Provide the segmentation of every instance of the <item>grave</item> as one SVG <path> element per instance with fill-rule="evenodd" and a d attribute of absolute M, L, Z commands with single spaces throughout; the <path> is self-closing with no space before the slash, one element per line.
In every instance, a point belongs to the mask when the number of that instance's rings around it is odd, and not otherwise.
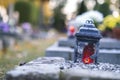
<path fill-rule="evenodd" d="M 63 58 L 55 57 L 42 57 L 44 58 L 39 58 L 29 62 L 23 65 L 19 66 L 18 66 L 12 70 L 7 72 L 5 78 L 5 80 L 59 80 L 59 73 L 60 69 L 59 69 L 62 63 L 66 62 L 65 61 Z"/>
<path fill-rule="evenodd" d="M 46 49 L 45 54 L 46 52 L 45 56 L 48 57 L 62 57 L 66 59 L 67 60 L 74 60 L 74 49 L 69 47 L 59 47 L 57 42 L 51 46 L 50 47 Z"/>
<path fill-rule="evenodd" d="M 58 57 L 43 57 L 36 59 L 25 64 L 18 66 L 12 70 L 7 72 L 5 78 L 5 80 L 120 80 L 120 65 L 114 65 L 106 63 L 101 63 L 97 65 L 93 64 L 88 65 L 81 63 L 74 63 L 70 61 L 66 61 L 64 58 Z"/>
<path fill-rule="evenodd" d="M 120 40 L 115 39 L 111 38 L 102 38 L 100 41 L 100 46 L 99 47 L 103 49 L 120 49 Z M 61 37 L 58 41 L 58 46 L 71 47 L 75 47 L 73 46 L 77 44 L 76 43 L 75 40 L 76 42 L 75 38 L 71 39 L 62 37 L 62 39 Z"/>
<path fill-rule="evenodd" d="M 58 43 L 55 43 L 55 44 L 46 49 L 46 53 L 45 56 L 50 57 L 62 57 L 66 59 L 67 60 L 74 60 L 74 48 L 66 47 L 59 47 Z M 98 58 L 98 62 L 101 62 L 115 64 L 120 64 L 120 50 L 118 49 L 100 49 L 99 51 Z"/>
<path fill-rule="evenodd" d="M 68 39 L 64 38 L 60 39 L 59 41 L 50 47 L 46 49 L 46 56 L 48 57 L 50 56 L 55 57 L 57 57 L 55 56 L 60 57 L 58 56 L 63 57 L 67 60 L 76 60 L 76 59 L 80 53 L 83 57 L 82 50 L 83 49 L 84 49 L 86 45 L 90 43 L 90 45 L 91 43 L 94 47 L 92 51 L 96 51 L 92 53 L 95 53 L 94 57 L 97 58 L 98 62 L 101 62 L 115 64 L 120 64 L 120 48 L 119 44 L 120 46 L 120 41 L 115 39 L 107 38 L 100 39 L 102 38 L 102 35 L 101 35 L 99 30 L 97 29 L 93 23 L 93 21 L 89 20 L 87 20 L 85 25 L 84 23 L 84 25 L 80 27 L 79 32 L 78 31 L 75 35 L 75 38 L 66 38 Z M 86 53 L 89 54 L 90 54 L 90 50 L 89 52 Z M 88 50 L 91 48 L 87 49 Z M 98 51 L 99 49 L 99 53 Z M 78 49 L 79 48 L 81 49 Z"/>

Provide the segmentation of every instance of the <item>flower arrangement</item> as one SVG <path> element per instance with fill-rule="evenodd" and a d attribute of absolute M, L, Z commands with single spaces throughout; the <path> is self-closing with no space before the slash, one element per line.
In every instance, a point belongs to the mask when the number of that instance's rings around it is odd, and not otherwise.
<path fill-rule="evenodd" d="M 103 14 L 101 12 L 94 10 L 90 10 L 92 11 L 88 11 L 82 14 L 77 16 L 75 20 L 77 20 L 75 21 L 79 23 L 79 27 L 80 26 L 84 24 L 86 20 L 91 20 L 89 19 L 93 20 L 95 20 L 93 21 L 97 24 L 96 25 L 100 23 L 103 21 Z M 97 27 L 98 26 L 96 26 L 96 27 Z"/>
<path fill-rule="evenodd" d="M 113 15 L 109 15 L 105 17 L 102 24 L 100 24 L 98 28 L 102 31 L 103 31 L 107 29 L 111 29 L 111 30 L 115 28 L 116 27 L 120 27 L 120 16 L 116 17 L 113 16 Z"/>

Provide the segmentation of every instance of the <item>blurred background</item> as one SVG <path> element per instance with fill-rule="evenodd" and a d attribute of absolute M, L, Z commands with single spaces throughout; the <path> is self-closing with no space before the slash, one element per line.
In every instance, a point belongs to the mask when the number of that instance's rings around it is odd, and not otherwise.
<path fill-rule="evenodd" d="M 61 37 L 65 37 L 69 36 L 68 32 L 68 28 L 71 21 L 75 25 L 73 26 L 78 28 L 82 25 L 82 21 L 89 18 L 93 19 L 95 23 L 95 25 L 101 32 L 103 36 L 104 37 L 108 37 L 113 38 L 120 39 L 120 29 L 119 31 L 120 23 L 120 0 L 0 0 L 0 78 L 4 77 L 5 72 L 11 69 L 16 65 L 20 64 L 22 62 L 27 62 L 41 56 L 44 56 L 44 52 L 47 47 L 51 45 Z"/>

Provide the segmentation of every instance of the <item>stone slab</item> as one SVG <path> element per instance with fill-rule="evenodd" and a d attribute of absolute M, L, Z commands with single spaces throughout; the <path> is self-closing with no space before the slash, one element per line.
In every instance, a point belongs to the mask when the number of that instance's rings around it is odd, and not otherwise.
<path fill-rule="evenodd" d="M 100 41 L 100 48 L 105 49 L 120 49 L 120 40 L 118 40 L 110 38 L 102 38 Z M 58 40 L 58 44 L 59 46 L 70 47 L 74 47 L 75 44 L 76 46 L 75 39 L 61 38 Z"/>
<path fill-rule="evenodd" d="M 105 48 L 110 49 L 120 49 L 120 40 L 109 38 L 102 38 L 100 41 L 100 48 L 105 49 Z"/>
<path fill-rule="evenodd" d="M 81 63 L 74 63 L 70 61 L 65 61 L 64 58 L 58 57 L 42 57 L 37 59 L 36 59 L 25 64 L 20 66 L 18 66 L 12 70 L 7 72 L 5 78 L 5 80 L 120 80 L 120 65 L 115 65 L 106 63 L 102 63 L 98 64 L 99 65 L 93 64 L 87 65 L 80 62 Z"/>
<path fill-rule="evenodd" d="M 69 47 L 58 47 L 57 44 L 59 43 L 55 43 L 55 44 L 46 49 L 45 54 L 46 52 L 45 56 L 48 57 L 50 56 L 55 57 L 62 57 L 66 59 L 67 60 L 74 60 L 74 52 L 73 54 L 74 51 L 75 50 Z"/>
<path fill-rule="evenodd" d="M 18 66 L 12 70 L 7 72 L 6 75 L 5 80 L 59 80 L 59 73 L 61 64 L 65 62 L 66 61 L 62 58 L 58 57 L 48 57 L 50 58 L 46 57 L 42 57 L 44 58 L 39 58 L 30 62 L 29 62 L 22 66 Z"/>
<path fill-rule="evenodd" d="M 120 75 L 115 73 L 100 71 L 96 71 L 84 69 L 78 68 L 69 68 L 71 69 L 64 70 L 61 74 L 61 80 L 119 80 L 120 79 Z"/>
<path fill-rule="evenodd" d="M 75 38 L 71 39 L 67 38 L 60 38 L 58 41 L 58 46 L 60 46 L 64 47 L 62 46 L 67 47 L 74 47 L 75 43 L 76 45 L 75 40 L 76 42 Z"/>
<path fill-rule="evenodd" d="M 45 56 L 50 57 L 62 57 L 66 59 L 67 60 L 74 60 L 74 48 L 64 47 L 60 47 L 56 44 L 54 45 L 53 45 L 46 49 L 46 53 Z M 114 64 L 120 64 L 120 50 L 114 49 L 100 49 L 99 51 L 98 58 L 98 62 L 102 62 Z"/>

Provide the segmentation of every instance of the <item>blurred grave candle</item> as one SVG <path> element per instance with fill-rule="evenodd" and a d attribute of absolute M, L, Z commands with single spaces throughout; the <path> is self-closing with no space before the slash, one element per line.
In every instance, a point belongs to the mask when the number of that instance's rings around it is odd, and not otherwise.
<path fill-rule="evenodd" d="M 81 61 L 86 64 L 95 63 L 97 63 L 97 56 L 99 48 L 99 40 L 101 39 L 102 35 L 101 36 L 100 32 L 95 26 L 92 20 L 86 20 L 86 23 L 82 26 L 80 28 L 79 32 L 78 32 L 75 34 L 76 40 L 75 54 L 75 58 L 74 62 L 78 62 Z"/>
<path fill-rule="evenodd" d="M 69 34 L 69 37 L 72 37 L 70 38 L 74 37 L 75 33 L 75 27 L 74 26 L 70 26 L 68 30 Z"/>

